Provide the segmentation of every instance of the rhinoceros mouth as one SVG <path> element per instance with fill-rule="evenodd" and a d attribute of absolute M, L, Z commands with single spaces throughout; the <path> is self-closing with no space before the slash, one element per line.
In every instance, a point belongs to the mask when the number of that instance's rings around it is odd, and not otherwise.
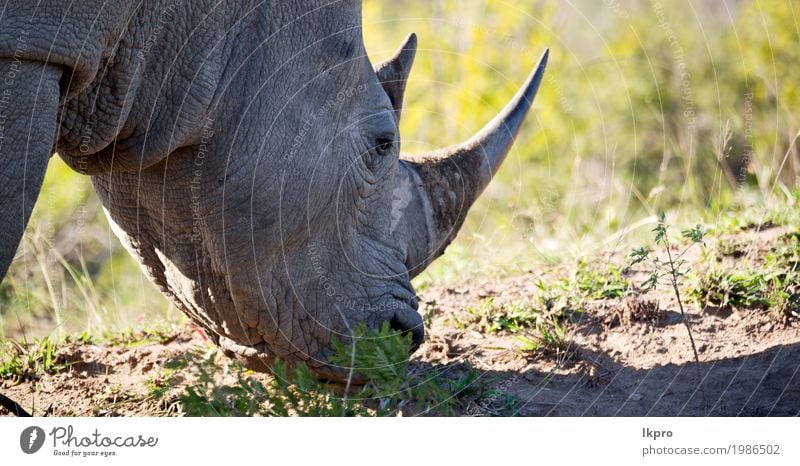
<path fill-rule="evenodd" d="M 390 327 L 400 332 L 404 335 L 410 334 L 412 338 L 412 344 L 410 350 L 411 353 L 415 352 L 421 345 L 424 341 L 425 337 L 424 321 L 419 313 L 416 309 L 416 306 L 406 305 L 395 311 L 388 320 Z"/>
<path fill-rule="evenodd" d="M 218 345 L 224 354 L 242 364 L 245 368 L 259 372 L 271 372 L 277 359 L 265 341 L 254 344 L 244 344 L 235 341 L 221 334 L 218 338 Z M 323 348 L 318 353 L 307 358 L 281 358 L 281 362 L 291 369 L 298 363 L 303 363 L 307 365 L 322 379 L 332 382 L 348 383 L 359 385 L 367 382 L 362 375 L 353 372 L 350 368 L 342 367 L 329 363 L 330 348 Z M 415 308 L 408 303 L 400 300 L 394 310 L 381 315 L 380 321 L 388 322 L 391 328 L 400 332 L 404 335 L 411 335 L 411 343 L 410 352 L 413 353 L 423 343 L 425 336 L 424 324 L 422 318 Z"/>

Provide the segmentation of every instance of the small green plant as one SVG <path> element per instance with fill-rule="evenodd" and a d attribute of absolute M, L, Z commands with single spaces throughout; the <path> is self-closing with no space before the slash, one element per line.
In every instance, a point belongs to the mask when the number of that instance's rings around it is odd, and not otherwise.
<path fill-rule="evenodd" d="M 76 336 L 67 338 L 67 342 L 74 341 L 80 344 L 89 345 L 94 345 L 94 338 L 88 331 L 84 331 Z"/>
<path fill-rule="evenodd" d="M 179 380 L 178 374 L 180 370 L 186 368 L 190 360 L 190 352 L 169 360 L 156 370 L 154 374 L 145 382 L 145 386 L 150 396 L 156 399 L 162 398 Z"/>
<path fill-rule="evenodd" d="M 535 282 L 535 286 L 537 290 L 537 303 L 541 308 L 543 315 L 576 322 L 580 320 L 584 312 L 584 301 L 585 297 L 576 289 L 574 281 L 567 279 L 557 280 L 550 282 L 546 282 L 540 279 Z"/>
<path fill-rule="evenodd" d="M 477 383 L 477 373 L 470 367 L 462 374 L 455 378 L 443 377 L 441 373 L 435 369 L 423 371 L 411 370 L 408 356 L 411 346 L 411 335 L 400 335 L 385 322 L 379 331 L 372 331 L 362 324 L 355 328 L 353 341 L 350 345 L 334 340 L 331 362 L 351 371 L 365 379 L 365 383 L 354 398 L 364 400 L 372 400 L 377 402 L 376 415 L 391 415 L 408 407 L 412 412 L 419 413 L 451 415 L 463 397 L 479 398 L 483 388 L 483 383 Z"/>
<path fill-rule="evenodd" d="M 523 328 L 534 326 L 537 320 L 541 318 L 541 312 L 533 307 L 514 304 L 502 305 L 496 304 L 492 298 L 487 298 L 479 303 L 477 307 L 468 307 L 467 311 L 475 317 L 475 323 L 481 323 L 486 332 L 493 333 L 504 331 L 511 333 L 517 333 Z"/>
<path fill-rule="evenodd" d="M 355 329 L 352 343 L 346 344 L 337 339 L 332 341 L 333 355 L 330 361 L 353 374 L 358 374 L 365 377 L 369 386 L 376 390 L 375 395 L 395 393 L 402 390 L 408 371 L 408 356 L 411 346 L 411 334 L 403 336 L 390 329 L 389 323 L 385 322 L 378 332 L 372 332 L 365 325 L 361 324 Z"/>
<path fill-rule="evenodd" d="M 190 354 L 187 368 L 197 371 L 196 379 L 179 398 L 185 414 L 192 416 L 332 416 L 393 415 L 403 412 L 451 415 L 456 407 L 465 401 L 480 399 L 486 392 L 486 382 L 470 367 L 463 373 L 455 377 L 443 375 L 440 371 L 412 369 L 408 360 L 411 343 L 410 335 L 404 336 L 384 325 L 380 330 L 372 331 L 362 324 L 355 328 L 353 342 L 345 343 L 334 340 L 331 361 L 351 376 L 351 382 L 344 386 L 322 382 L 303 363 L 292 368 L 279 361 L 272 364 L 272 377 L 258 375 L 244 369 L 236 363 L 230 364 L 228 370 L 236 376 L 236 384 L 220 384 L 217 379 L 222 370 L 217 349 L 204 354 Z"/>
<path fill-rule="evenodd" d="M 255 374 L 234 363 L 230 367 L 236 375 L 236 383 L 232 385 L 219 384 L 215 377 L 220 371 L 219 354 L 216 350 L 212 350 L 195 360 L 195 367 L 199 373 L 197 380 L 186 388 L 186 392 L 179 397 L 184 412 L 190 416 L 346 416 L 364 414 L 359 404 L 339 396 L 322 382 L 318 381 L 306 366 L 301 365 L 292 371 L 278 360 L 272 367 L 273 377 L 267 381 L 260 380 Z"/>
<path fill-rule="evenodd" d="M 690 243 L 679 253 L 674 253 L 665 219 L 665 213 L 661 212 L 656 227 L 652 230 L 655 234 L 654 239 L 655 244 L 661 248 L 661 252 L 665 255 L 666 259 L 660 258 L 646 246 L 635 249 L 630 254 L 630 261 L 626 271 L 638 264 L 646 264 L 649 268 L 649 275 L 641 287 L 645 289 L 655 289 L 660 283 L 670 286 L 676 298 L 683 323 L 687 331 L 695 359 L 699 363 L 699 358 L 689 322 L 688 322 L 684 304 L 680 290 L 680 282 L 687 273 L 687 261 L 683 258 L 690 249 L 697 245 L 704 245 L 704 229 L 698 224 L 693 229 L 682 230 L 682 237 Z"/>
<path fill-rule="evenodd" d="M 47 336 L 41 339 L 35 338 L 32 343 L 23 343 L 15 341 L 6 341 L 4 350 L 0 356 L 0 379 L 9 379 L 17 383 L 27 380 L 34 380 L 44 374 L 58 372 L 69 366 L 60 357 L 58 345 Z"/>
<path fill-rule="evenodd" d="M 536 282 L 539 293 L 535 302 L 529 305 L 507 304 L 499 305 L 490 298 L 483 300 L 476 306 L 467 309 L 471 317 L 470 323 L 479 324 L 483 330 L 489 333 L 506 332 L 514 334 L 516 339 L 522 343 L 521 350 L 525 352 L 536 352 L 561 357 L 566 354 L 569 345 L 568 334 L 571 323 L 579 321 L 583 311 L 573 303 L 582 297 L 568 292 L 570 281 L 565 279 L 553 283 L 544 283 L 541 279 Z"/>
<path fill-rule="evenodd" d="M 691 295 L 703 306 L 727 308 L 775 309 L 779 315 L 787 318 L 800 316 L 800 247 L 800 239 L 796 231 L 791 231 L 776 239 L 769 252 L 763 258 L 763 263 L 759 264 L 758 269 L 748 268 L 737 270 L 716 267 L 701 275 L 690 291 Z"/>
<path fill-rule="evenodd" d="M 539 295 L 534 303 L 524 305 L 515 303 L 503 304 L 498 304 L 491 298 L 484 299 L 476 306 L 466 308 L 471 317 L 469 323 L 479 324 L 482 330 L 491 333 L 506 332 L 514 334 L 535 328 L 552 317 L 561 321 L 573 321 L 578 319 L 582 311 L 572 303 L 579 298 L 570 295 L 563 290 L 559 291 L 540 282 L 537 285 L 548 292 Z"/>
<path fill-rule="evenodd" d="M 539 322 L 535 327 L 535 331 L 526 333 L 516 337 L 523 345 L 521 349 L 524 351 L 545 351 L 560 356 L 564 355 L 568 348 L 568 327 L 566 323 L 560 323 L 557 318 L 552 318 L 548 321 Z"/>
<path fill-rule="evenodd" d="M 782 239 L 785 244 L 775 248 L 766 256 L 766 267 L 773 267 L 775 271 L 772 277 L 770 295 L 772 303 L 779 315 L 785 318 L 800 318 L 800 231 L 795 230 L 785 235 Z"/>
<path fill-rule="evenodd" d="M 112 412 L 117 410 L 126 404 L 138 403 L 143 401 L 144 397 L 133 390 L 124 388 L 119 384 L 113 384 L 105 386 L 103 392 L 94 396 L 94 400 L 95 404 L 94 411 L 96 415 L 101 415 L 108 412 Z"/>
<path fill-rule="evenodd" d="M 424 303 L 423 320 L 425 327 L 428 328 L 432 325 L 434 318 L 438 311 L 438 304 L 435 299 Z"/>
<path fill-rule="evenodd" d="M 588 299 L 598 300 L 601 299 L 610 299 L 622 297 L 627 292 L 630 287 L 630 283 L 622 274 L 623 270 L 613 264 L 609 264 L 607 272 L 603 272 L 591 267 L 582 259 L 578 265 L 575 275 L 575 281 L 579 292 Z"/>
<path fill-rule="evenodd" d="M 690 294 L 704 306 L 712 306 L 720 308 L 754 308 L 769 307 L 771 303 L 767 290 L 768 277 L 762 272 L 714 269 L 702 275 L 695 286 L 691 287 Z"/>
<path fill-rule="evenodd" d="M 104 339 L 111 345 L 116 346 L 123 346 L 131 348 L 154 343 L 161 344 L 167 343 L 175 338 L 176 333 L 175 329 L 167 327 L 155 327 L 150 329 L 140 330 L 127 329 L 121 332 L 110 333 L 106 334 Z"/>

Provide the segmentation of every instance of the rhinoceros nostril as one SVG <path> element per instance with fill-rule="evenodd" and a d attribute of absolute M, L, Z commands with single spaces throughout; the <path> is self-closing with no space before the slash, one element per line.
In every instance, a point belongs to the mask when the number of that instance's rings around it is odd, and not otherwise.
<path fill-rule="evenodd" d="M 389 322 L 391 328 L 400 331 L 404 335 L 410 333 L 412 336 L 412 343 L 411 352 L 413 352 L 423 343 L 425 335 L 424 324 L 421 316 L 413 309 L 409 307 L 396 311 Z"/>

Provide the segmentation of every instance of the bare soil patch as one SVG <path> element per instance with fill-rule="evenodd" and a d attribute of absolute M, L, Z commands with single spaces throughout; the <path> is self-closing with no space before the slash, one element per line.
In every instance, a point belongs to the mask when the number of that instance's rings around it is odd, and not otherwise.
<path fill-rule="evenodd" d="M 483 376 L 498 379 L 497 384 L 518 400 L 513 414 L 528 416 L 646 416 L 706 415 L 793 416 L 800 414 L 800 327 L 796 322 L 780 323 L 770 312 L 762 310 L 740 310 L 721 313 L 703 312 L 691 305 L 689 315 L 701 362 L 697 365 L 674 298 L 667 294 L 655 293 L 635 297 L 594 302 L 570 334 L 567 354 L 560 357 L 520 351 L 520 343 L 509 334 L 488 334 L 469 327 L 465 331 L 454 327 L 451 320 L 482 296 L 493 296 L 499 301 L 524 299 L 534 277 L 523 276 L 510 279 L 466 284 L 461 288 L 431 289 L 425 294 L 438 302 L 439 308 L 427 341 L 417 356 L 419 360 L 437 364 L 469 363 L 481 371 Z"/>

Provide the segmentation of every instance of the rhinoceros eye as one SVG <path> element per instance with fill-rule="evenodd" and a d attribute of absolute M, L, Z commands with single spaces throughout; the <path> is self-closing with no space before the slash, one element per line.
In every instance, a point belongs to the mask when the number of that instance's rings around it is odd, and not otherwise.
<path fill-rule="evenodd" d="M 385 155 L 391 152 L 394 145 L 394 138 L 387 136 L 383 136 L 378 138 L 376 142 L 375 149 L 378 155 Z"/>

